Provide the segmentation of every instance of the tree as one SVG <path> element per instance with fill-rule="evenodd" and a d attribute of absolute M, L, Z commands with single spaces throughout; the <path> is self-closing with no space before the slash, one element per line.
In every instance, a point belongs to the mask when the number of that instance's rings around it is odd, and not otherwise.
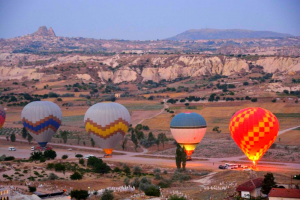
<path fill-rule="evenodd" d="M 126 146 L 128 140 L 126 136 L 125 137 L 123 141 L 122 140 L 122 145 L 121 145 L 123 150 L 125 150 Z"/>
<path fill-rule="evenodd" d="M 159 147 L 160 141 L 158 138 L 155 142 L 157 146 L 157 147 L 159 151 Z"/>
<path fill-rule="evenodd" d="M 82 179 L 82 175 L 78 172 L 77 171 L 73 173 L 70 177 L 71 180 L 81 180 Z"/>
<path fill-rule="evenodd" d="M 67 159 L 68 157 L 68 155 L 64 155 L 63 154 L 62 159 Z"/>
<path fill-rule="evenodd" d="M 79 158 L 79 164 L 84 165 L 85 161 L 82 157 L 80 160 Z"/>
<path fill-rule="evenodd" d="M 148 141 L 151 141 L 156 140 L 156 139 L 151 131 L 150 133 L 149 131 L 148 137 Z"/>
<path fill-rule="evenodd" d="M 66 145 L 68 137 L 69 133 L 68 131 L 60 131 L 60 135 L 63 140 L 63 141 Z"/>
<path fill-rule="evenodd" d="M 123 172 L 127 174 L 125 175 L 129 175 L 131 172 L 130 168 L 126 165 L 123 167 Z"/>
<path fill-rule="evenodd" d="M 12 133 L 10 137 L 10 139 L 13 143 L 14 142 L 16 141 L 16 137 L 14 133 Z"/>
<path fill-rule="evenodd" d="M 182 147 L 184 148 L 180 148 L 182 149 L 181 152 L 181 156 L 182 168 L 184 172 L 185 170 L 187 158 L 187 155 L 185 149 L 185 147 Z"/>
<path fill-rule="evenodd" d="M 101 200 L 113 200 L 114 198 L 113 190 L 111 190 L 105 189 L 101 197 Z"/>
<path fill-rule="evenodd" d="M 89 195 L 87 190 L 72 190 L 70 193 L 71 198 L 75 198 L 77 200 L 83 200 L 87 199 Z"/>
<path fill-rule="evenodd" d="M 28 133 L 25 127 L 23 127 L 22 130 L 22 138 L 25 139 L 26 139 L 26 138 L 28 134 Z"/>
<path fill-rule="evenodd" d="M 36 191 L 36 187 L 32 186 L 28 186 L 29 192 L 33 193 L 34 192 Z"/>
<path fill-rule="evenodd" d="M 165 133 L 159 133 L 158 136 L 158 140 L 160 140 L 160 141 L 163 145 L 163 150 L 164 148 L 164 144 L 167 138 L 166 137 Z"/>
<path fill-rule="evenodd" d="M 131 138 L 132 141 L 135 145 L 135 150 L 139 147 L 138 142 L 138 141 L 134 132 L 135 131 L 132 131 Z"/>
<path fill-rule="evenodd" d="M 36 152 L 32 152 L 30 158 L 32 160 L 40 160 L 41 159 L 43 155 L 42 152 L 38 152 L 40 151 Z"/>
<path fill-rule="evenodd" d="M 264 179 L 262 183 L 261 193 L 262 191 L 262 193 L 267 195 L 268 193 L 269 195 L 270 190 L 273 188 L 277 187 L 276 183 L 274 179 L 273 173 L 267 173 L 264 177 Z"/>
<path fill-rule="evenodd" d="M 44 151 L 44 157 L 47 159 L 55 159 L 57 155 L 55 151 L 53 150 L 48 150 Z"/>
<path fill-rule="evenodd" d="M 181 169 L 181 157 L 182 153 L 181 155 L 181 149 L 180 145 L 177 144 L 176 155 L 175 160 L 176 158 L 176 163 L 177 169 Z"/>
<path fill-rule="evenodd" d="M 33 136 L 32 138 L 31 134 L 28 134 L 27 139 L 30 145 L 31 143 L 32 139 L 33 141 Z"/>
<path fill-rule="evenodd" d="M 250 84 L 248 82 L 244 82 L 243 85 L 246 86 Z"/>
<path fill-rule="evenodd" d="M 77 137 L 77 144 L 78 146 L 80 142 L 80 138 L 81 139 L 79 135 Z"/>
<path fill-rule="evenodd" d="M 93 138 L 91 138 L 91 144 L 93 148 L 95 145 L 95 140 L 94 142 Z"/>

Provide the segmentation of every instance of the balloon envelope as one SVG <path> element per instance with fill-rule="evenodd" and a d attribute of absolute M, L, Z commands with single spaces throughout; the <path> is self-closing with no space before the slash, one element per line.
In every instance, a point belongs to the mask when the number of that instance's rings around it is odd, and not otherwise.
<path fill-rule="evenodd" d="M 84 120 L 86 131 L 90 134 L 92 139 L 107 153 L 105 154 L 111 154 L 116 145 L 123 139 L 128 130 L 131 120 L 130 115 L 127 109 L 123 105 L 116 103 L 113 102 L 109 103 L 98 103 L 92 106 L 86 111 L 85 115 Z"/>
<path fill-rule="evenodd" d="M 249 159 L 253 161 L 255 166 L 257 162 L 260 159 L 273 143 L 276 139 L 278 132 L 279 128 L 279 124 L 277 119 L 275 115 L 269 111 L 258 107 L 252 107 L 243 109 L 235 113 L 231 119 L 229 126 L 230 131 L 233 139 L 236 143 L 246 155 Z"/>
<path fill-rule="evenodd" d="M 207 125 L 205 119 L 200 115 L 196 113 L 180 113 L 173 118 L 170 125 L 171 132 L 177 143 L 184 147 L 189 159 L 191 159 L 191 155 L 199 142 L 201 141 L 205 134 Z"/>
<path fill-rule="evenodd" d="M 45 147 L 52 137 L 56 132 L 61 124 L 62 114 L 61 110 L 58 105 L 52 102 L 46 101 L 36 101 L 28 104 L 24 107 L 21 114 L 21 118 L 24 126 L 29 133 L 38 143 L 41 147 Z"/>
<path fill-rule="evenodd" d="M 6 117 L 6 113 L 3 107 L 1 105 L 0 107 L 0 129 L 1 129 L 5 121 Z"/>

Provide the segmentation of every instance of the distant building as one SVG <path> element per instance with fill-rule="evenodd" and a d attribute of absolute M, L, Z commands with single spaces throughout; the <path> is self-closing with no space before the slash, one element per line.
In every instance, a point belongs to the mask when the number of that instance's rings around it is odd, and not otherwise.
<path fill-rule="evenodd" d="M 247 198 L 254 197 L 263 196 L 263 195 L 260 190 L 261 190 L 261 186 L 263 181 L 263 178 L 258 178 L 250 180 L 246 182 L 245 182 L 237 187 L 236 190 L 242 198 Z"/>
<path fill-rule="evenodd" d="M 116 95 L 115 93 L 115 98 L 120 98 L 121 96 L 121 94 L 117 93 Z"/>
<path fill-rule="evenodd" d="M 300 200 L 300 189 L 294 189 L 276 188 L 272 188 L 268 196 L 269 198 L 269 200 Z"/>
<path fill-rule="evenodd" d="M 9 199 L 10 195 L 11 197 L 10 190 L 9 188 L 4 188 L 0 187 L 0 199 Z"/>

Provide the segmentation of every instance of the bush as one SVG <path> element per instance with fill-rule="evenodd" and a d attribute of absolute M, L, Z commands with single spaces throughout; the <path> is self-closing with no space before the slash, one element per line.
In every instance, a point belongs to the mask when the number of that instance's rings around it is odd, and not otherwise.
<path fill-rule="evenodd" d="M 169 200 L 189 200 L 183 196 L 177 196 L 177 194 L 173 194 L 175 195 L 171 195 L 168 199 Z"/>
<path fill-rule="evenodd" d="M 171 181 L 165 180 L 163 180 L 159 182 L 158 185 L 159 187 L 164 188 L 169 188 L 171 184 Z"/>
<path fill-rule="evenodd" d="M 272 102 L 275 103 L 276 101 L 276 99 L 273 99 Z"/>
<path fill-rule="evenodd" d="M 130 179 L 127 177 L 126 177 L 123 182 L 124 182 L 124 183 L 126 186 L 130 185 Z"/>
<path fill-rule="evenodd" d="M 55 172 L 56 171 L 65 171 L 66 169 L 65 165 L 61 163 L 58 163 L 54 165 Z"/>
<path fill-rule="evenodd" d="M 156 180 L 160 180 L 161 178 L 160 173 L 156 173 L 154 179 Z"/>
<path fill-rule="evenodd" d="M 71 180 L 81 180 L 83 177 L 80 173 L 76 171 L 76 172 L 73 173 L 70 177 Z"/>
<path fill-rule="evenodd" d="M 257 98 L 253 98 L 252 97 L 251 102 L 257 102 Z"/>
<path fill-rule="evenodd" d="M 165 174 L 168 174 L 168 171 L 166 170 L 165 169 L 163 173 Z"/>
<path fill-rule="evenodd" d="M 40 160 L 41 159 L 43 155 L 42 152 L 32 152 L 30 158 L 32 160 Z"/>
<path fill-rule="evenodd" d="M 82 158 L 80 159 L 79 160 L 79 164 L 80 164 L 84 166 L 85 162 L 86 161 Z"/>
<path fill-rule="evenodd" d="M 130 184 L 130 185 L 135 187 L 135 188 L 139 187 L 140 182 L 139 178 L 135 178 Z"/>
<path fill-rule="evenodd" d="M 58 179 L 58 176 L 56 174 L 52 173 L 50 173 L 48 177 L 49 180 L 54 180 Z"/>
<path fill-rule="evenodd" d="M 53 150 L 46 150 L 44 153 L 44 157 L 47 159 L 55 159 L 57 155 L 55 151 Z"/>
<path fill-rule="evenodd" d="M 138 166 L 134 166 L 133 169 L 134 174 L 137 175 L 141 175 L 142 170 L 141 167 Z"/>
<path fill-rule="evenodd" d="M 127 174 L 128 176 L 131 172 L 131 170 L 130 169 L 126 164 L 123 168 L 123 172 Z"/>
<path fill-rule="evenodd" d="M 187 174 L 181 173 L 177 171 L 172 175 L 172 180 L 175 181 L 180 181 L 180 182 L 189 180 L 192 178 Z"/>
<path fill-rule="evenodd" d="M 33 193 L 34 192 L 36 191 L 36 187 L 32 186 L 28 186 L 29 192 Z"/>
<path fill-rule="evenodd" d="M 11 156 L 7 156 L 9 157 L 6 157 L 5 156 L 4 161 L 11 161 L 15 159 L 15 157 Z"/>
<path fill-rule="evenodd" d="M 119 173 L 123 171 L 119 168 L 119 167 L 115 167 L 113 171 L 114 172 Z"/>
<path fill-rule="evenodd" d="M 139 190 L 140 190 L 145 192 L 151 185 L 151 180 L 146 177 L 142 177 L 144 178 L 141 178 L 139 185 Z"/>
<path fill-rule="evenodd" d="M 67 159 L 68 157 L 68 155 L 64 155 L 63 154 L 62 159 Z"/>
<path fill-rule="evenodd" d="M 105 189 L 105 190 L 102 195 L 101 198 L 101 200 L 113 200 L 114 199 L 114 195 L 112 190 Z"/>
<path fill-rule="evenodd" d="M 41 162 L 41 163 L 46 161 L 47 160 L 43 157 L 41 157 L 39 161 Z"/>
<path fill-rule="evenodd" d="M 83 156 L 82 154 L 76 154 L 75 157 L 80 158 L 84 157 Z"/>
<path fill-rule="evenodd" d="M 155 185 L 151 185 L 145 192 L 146 195 L 149 196 L 154 196 L 159 197 L 160 196 L 160 192 L 159 188 Z"/>
<path fill-rule="evenodd" d="M 160 168 L 156 168 L 152 171 L 155 173 L 161 173 L 161 172 Z"/>
<path fill-rule="evenodd" d="M 71 198 L 75 198 L 77 200 L 87 199 L 89 195 L 87 190 L 72 190 L 70 193 Z"/>
<path fill-rule="evenodd" d="M 54 169 L 55 164 L 53 163 L 48 163 L 46 168 L 49 169 Z"/>

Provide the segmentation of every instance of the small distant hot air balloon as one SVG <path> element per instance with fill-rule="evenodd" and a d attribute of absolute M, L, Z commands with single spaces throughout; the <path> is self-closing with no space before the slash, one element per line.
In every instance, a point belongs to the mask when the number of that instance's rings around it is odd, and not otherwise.
<path fill-rule="evenodd" d="M 1 105 L 0 107 L 0 129 L 1 129 L 5 121 L 6 117 L 6 113 L 3 107 Z"/>
<path fill-rule="evenodd" d="M 90 134 L 92 139 L 104 150 L 107 155 L 111 155 L 113 150 L 118 143 L 123 139 L 128 130 L 131 120 L 130 115 L 127 109 L 123 105 L 116 103 L 112 102 L 110 103 L 98 103 L 92 106 L 86 111 L 85 115 L 84 120 L 86 131 Z"/>
<path fill-rule="evenodd" d="M 62 114 L 61 110 L 58 105 L 52 102 L 46 101 L 36 101 L 28 104 L 24 107 L 21 114 L 21 118 L 24 126 L 29 133 L 38 143 L 43 149 L 51 139 L 58 129 L 61 123 L 62 118 Z"/>
<path fill-rule="evenodd" d="M 194 113 L 180 113 L 173 118 L 170 125 L 171 132 L 173 136 L 177 142 L 181 147 L 185 147 L 185 149 L 187 156 L 187 160 L 191 160 L 191 156 L 198 143 L 200 143 L 206 132 L 206 129 L 207 125 L 205 120 L 200 114 Z"/>
<path fill-rule="evenodd" d="M 256 167 L 258 161 L 270 147 L 276 139 L 278 132 L 279 128 L 279 124 L 277 119 L 275 115 L 269 111 L 258 107 L 252 107 L 243 109 L 235 113 L 231 119 L 229 126 L 232 138 L 245 154 L 253 163 Z"/>

